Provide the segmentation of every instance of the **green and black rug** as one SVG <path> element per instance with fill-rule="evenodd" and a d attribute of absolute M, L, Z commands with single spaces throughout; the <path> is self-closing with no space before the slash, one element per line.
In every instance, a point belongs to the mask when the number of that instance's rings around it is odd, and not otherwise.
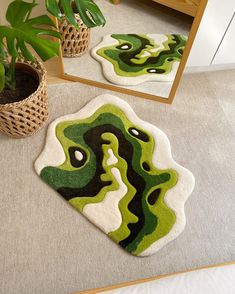
<path fill-rule="evenodd" d="M 177 34 L 124 34 L 114 34 L 110 35 L 106 35 L 103 40 L 99 45 L 92 49 L 91 54 L 95 59 L 101 63 L 104 75 L 107 80 L 114 84 L 130 86 L 149 81 L 168 82 L 172 82 L 174 79 L 184 51 L 187 37 Z"/>
<path fill-rule="evenodd" d="M 114 241 L 131 254 L 139 256 L 147 256 L 153 254 L 170 241 L 177 237 L 183 231 L 185 224 L 184 203 L 194 188 L 194 178 L 191 172 L 179 165 L 172 159 L 169 141 L 164 133 L 156 127 L 138 118 L 130 106 L 124 101 L 112 95 L 101 95 L 94 99 L 78 112 L 56 119 L 49 127 L 44 149 L 34 164 L 39 176 L 59 193 L 67 201 L 98 227 Z"/>

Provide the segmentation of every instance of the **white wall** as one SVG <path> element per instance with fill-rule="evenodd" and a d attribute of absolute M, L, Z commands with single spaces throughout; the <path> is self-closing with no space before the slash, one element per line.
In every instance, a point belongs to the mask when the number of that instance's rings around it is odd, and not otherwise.
<path fill-rule="evenodd" d="M 0 22 L 1 24 L 5 24 L 6 23 L 5 18 L 5 14 L 7 7 L 12 1 L 13 0 L 0 0 Z M 40 4 L 36 7 L 35 8 L 33 13 L 31 14 L 35 16 L 37 15 L 44 14 L 46 13 L 45 6 L 45 0 L 37 0 L 37 4 L 38 3 Z"/>

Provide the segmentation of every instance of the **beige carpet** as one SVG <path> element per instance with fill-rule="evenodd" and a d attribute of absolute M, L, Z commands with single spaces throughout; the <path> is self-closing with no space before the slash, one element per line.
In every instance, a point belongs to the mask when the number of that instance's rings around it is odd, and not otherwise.
<path fill-rule="evenodd" d="M 53 190 L 39 179 L 33 169 L 33 163 L 43 146 L 46 128 L 31 138 L 19 140 L 14 140 L 0 135 L 1 169 L 0 192 L 0 294 L 61 294 L 166 273 L 232 260 L 235 260 L 235 208 L 234 201 L 235 147 L 234 122 L 235 106 L 234 102 L 235 94 L 235 71 L 222 72 L 188 75 L 184 75 L 174 104 L 170 106 L 134 97 L 116 94 L 129 102 L 139 116 L 161 128 L 168 136 L 171 142 L 173 155 L 176 160 L 194 173 L 196 180 L 196 188 L 186 204 L 187 225 L 185 230 L 177 239 L 166 246 L 155 255 L 147 258 L 137 258 L 126 253 L 72 208 Z M 50 121 L 59 116 L 76 111 L 92 98 L 106 91 L 75 83 L 49 86 L 50 108 Z"/>

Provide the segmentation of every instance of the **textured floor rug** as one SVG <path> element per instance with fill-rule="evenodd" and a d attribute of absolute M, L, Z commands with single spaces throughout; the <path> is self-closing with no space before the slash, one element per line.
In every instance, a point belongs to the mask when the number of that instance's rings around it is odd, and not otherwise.
<path fill-rule="evenodd" d="M 138 84 L 149 81 L 171 82 L 174 80 L 186 43 L 187 37 L 177 34 L 170 34 L 166 35 L 162 34 L 149 34 L 145 35 L 141 34 L 113 34 L 104 36 L 102 42 L 92 49 L 91 54 L 95 59 L 101 63 L 104 75 L 107 80 L 115 84 L 129 86 Z"/>
<path fill-rule="evenodd" d="M 153 254 L 170 241 L 177 237 L 184 230 L 185 223 L 184 204 L 194 187 L 194 177 L 190 172 L 178 164 L 172 159 L 169 141 L 164 133 L 156 127 L 138 118 L 130 106 L 122 100 L 112 95 L 101 95 L 94 99 L 78 112 L 56 119 L 49 127 L 44 149 L 35 163 L 35 168 L 40 177 L 59 193 L 73 206 L 118 244 L 133 255 L 146 256 Z"/>

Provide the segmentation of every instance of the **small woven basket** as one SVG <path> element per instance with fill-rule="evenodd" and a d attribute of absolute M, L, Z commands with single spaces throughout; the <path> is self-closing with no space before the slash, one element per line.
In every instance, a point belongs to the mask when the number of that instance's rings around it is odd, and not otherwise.
<path fill-rule="evenodd" d="M 48 117 L 48 98 L 46 92 L 47 79 L 46 71 L 43 65 L 39 62 L 20 61 L 15 65 L 19 68 L 23 68 L 32 72 L 38 77 L 39 83 L 37 90 L 28 97 L 21 101 L 12 103 L 4 104 L 0 104 L 0 132 L 1 132 L 11 137 L 17 138 L 21 138 L 26 137 L 32 135 L 38 131 L 46 121 Z"/>
<path fill-rule="evenodd" d="M 73 25 L 69 24 L 66 18 L 64 17 L 63 16 L 61 20 L 58 20 L 58 26 L 62 39 L 61 45 L 62 53 L 63 57 L 78 57 L 82 55 L 88 50 L 90 39 L 90 29 L 84 24 L 79 15 L 79 14 L 75 13 L 75 17 L 79 25 L 79 30 L 76 29 Z"/>

